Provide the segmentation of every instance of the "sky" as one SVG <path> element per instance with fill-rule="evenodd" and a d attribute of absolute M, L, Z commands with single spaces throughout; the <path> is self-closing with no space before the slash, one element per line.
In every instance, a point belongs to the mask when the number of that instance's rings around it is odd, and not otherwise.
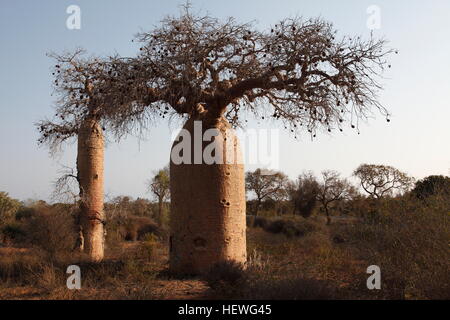
<path fill-rule="evenodd" d="M 379 29 L 374 30 L 374 36 L 388 38 L 390 46 L 399 50 L 399 54 L 390 58 L 391 68 L 384 76 L 380 101 L 392 114 L 390 122 L 377 113 L 365 123 L 360 124 L 360 135 L 351 129 L 334 135 L 320 134 L 313 142 L 306 134 L 297 140 L 282 130 L 279 134 L 279 169 L 294 178 L 304 171 L 312 171 L 317 174 L 326 169 L 338 170 L 344 177 L 351 177 L 352 172 L 361 162 L 391 165 L 419 179 L 432 174 L 450 175 L 450 81 L 448 75 L 450 68 L 450 18 L 450 2 L 445 0 L 425 1 L 384 1 L 344 0 L 340 1 L 266 0 L 252 0 L 202 1 L 192 0 L 193 10 L 220 18 L 234 17 L 240 22 L 255 21 L 257 28 L 265 29 L 284 18 L 299 15 L 307 18 L 319 16 L 332 22 L 341 34 L 368 36 L 370 32 L 367 22 L 374 12 L 367 9 L 374 5 L 379 9 Z M 118 54 L 132 57 L 139 49 L 131 40 L 137 32 L 151 29 L 167 15 L 178 15 L 182 1 L 144 0 L 123 1 L 115 0 L 43 0 L 39 1 L 1 0 L 0 5 L 0 189 L 16 199 L 50 199 L 54 182 L 60 174 L 62 166 L 75 167 L 75 144 L 66 145 L 56 157 L 51 157 L 47 149 L 37 145 L 38 133 L 33 123 L 53 114 L 52 80 L 50 68 L 54 63 L 45 54 L 83 47 L 90 53 L 98 55 Z M 107 199 L 120 195 L 149 198 L 145 183 L 155 171 L 168 163 L 172 135 L 180 124 L 161 121 L 140 139 L 132 136 L 117 143 L 112 141 L 108 143 L 105 155 L 105 190 Z M 81 10 L 81 29 L 72 30 L 67 28 L 66 21 L 70 15 L 66 11 L 70 5 L 77 5 Z M 258 129 L 277 128 L 275 124 L 254 124 Z"/>

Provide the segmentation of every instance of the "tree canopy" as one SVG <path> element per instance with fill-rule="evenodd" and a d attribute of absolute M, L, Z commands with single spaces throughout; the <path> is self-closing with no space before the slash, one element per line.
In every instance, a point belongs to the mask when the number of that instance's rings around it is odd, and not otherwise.
<path fill-rule="evenodd" d="M 388 195 L 392 195 L 396 192 L 403 192 L 409 190 L 413 183 L 413 179 L 403 172 L 391 166 L 386 165 L 362 164 L 353 173 L 360 181 L 361 186 L 371 197 L 380 198 Z"/>
<path fill-rule="evenodd" d="M 141 43 L 140 54 L 127 62 L 135 66 L 132 70 L 135 75 L 132 81 L 144 96 L 137 99 L 143 111 L 148 107 L 163 114 L 195 115 L 201 113 L 215 119 L 224 114 L 233 125 L 242 125 L 242 112 L 250 112 L 263 119 L 270 118 L 283 121 L 286 128 L 294 132 L 304 128 L 314 135 L 319 127 L 329 131 L 336 129 L 342 130 L 346 121 L 352 129 L 358 127 L 358 119 L 366 117 L 373 106 L 387 116 L 387 110 L 377 101 L 377 92 L 381 87 L 378 81 L 383 70 L 389 66 L 386 57 L 395 50 L 386 48 L 387 42 L 383 39 L 348 37 L 339 38 L 331 23 L 320 19 L 289 18 L 281 21 L 265 31 L 257 30 L 254 23 L 238 23 L 232 18 L 223 21 L 207 16 L 193 15 L 187 6 L 179 17 L 167 17 L 155 29 L 137 35 L 136 40 Z"/>
<path fill-rule="evenodd" d="M 136 111 L 135 107 L 143 93 L 138 91 L 143 89 L 133 82 L 134 75 L 130 71 L 134 66 L 125 59 L 114 57 L 103 58 L 92 56 L 87 56 L 86 51 L 81 48 L 61 54 L 52 53 L 48 55 L 56 62 L 51 72 L 54 78 L 53 85 L 54 91 L 52 95 L 56 96 L 54 104 L 55 113 L 52 118 L 39 121 L 36 125 L 40 134 L 39 143 L 49 145 L 52 151 L 64 142 L 77 135 L 83 121 L 87 119 L 93 119 L 101 123 L 103 130 L 113 134 L 117 138 L 130 131 L 139 123 L 138 129 L 142 128 L 153 114 L 149 113 L 150 110 Z"/>

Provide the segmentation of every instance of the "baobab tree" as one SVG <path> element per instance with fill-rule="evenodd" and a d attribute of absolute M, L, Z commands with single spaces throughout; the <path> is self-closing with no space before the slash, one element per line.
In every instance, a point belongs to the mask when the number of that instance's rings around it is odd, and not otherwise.
<path fill-rule="evenodd" d="M 178 114 L 187 119 L 179 138 L 174 142 L 171 156 L 177 153 L 184 161 L 170 162 L 171 200 L 171 243 L 170 266 L 173 271 L 196 273 L 205 271 L 215 263 L 225 260 L 246 261 L 245 228 L 245 189 L 244 166 L 239 160 L 241 151 L 232 127 L 245 125 L 243 114 L 253 114 L 261 120 L 268 119 L 278 120 L 296 136 L 304 129 L 313 137 L 322 129 L 331 132 L 349 127 L 357 129 L 359 120 L 366 117 L 373 108 L 388 116 L 386 109 L 378 102 L 377 93 L 381 87 L 377 79 L 388 65 L 385 59 L 392 50 L 386 48 L 386 41 L 382 39 L 351 37 L 338 38 L 332 24 L 321 19 L 304 20 L 300 18 L 284 19 L 266 31 L 258 31 L 253 23 L 238 23 L 232 18 L 223 21 L 207 16 L 192 15 L 187 6 L 180 17 L 166 17 L 159 26 L 149 32 L 140 33 L 136 40 L 141 43 L 137 86 L 147 86 L 147 93 L 141 98 L 142 108 L 158 108 L 166 115 Z M 205 161 L 203 155 L 213 150 L 223 161 Z M 180 142 L 190 146 L 192 150 L 179 150 Z M 217 132 L 216 136 L 204 135 L 211 128 Z"/>
<path fill-rule="evenodd" d="M 158 171 L 156 174 L 148 184 L 150 191 L 154 194 L 158 201 L 158 212 L 157 221 L 159 225 L 162 225 L 163 215 L 163 208 L 164 202 L 170 198 L 170 178 L 169 169 L 166 165 L 166 167 Z"/>
<path fill-rule="evenodd" d="M 105 59 L 91 57 L 85 58 L 83 50 L 79 49 L 62 55 L 54 54 L 49 55 L 56 61 L 52 74 L 54 78 L 54 92 L 58 97 L 55 104 L 55 114 L 53 120 L 42 120 L 36 124 L 41 135 L 38 142 L 49 146 L 53 154 L 66 142 L 73 138 L 77 139 L 77 158 L 76 163 L 77 173 L 69 175 L 77 180 L 79 188 L 79 208 L 78 223 L 80 228 L 79 235 L 85 239 L 77 241 L 80 245 L 84 243 L 84 249 L 93 261 L 101 261 L 104 254 L 104 229 L 105 219 L 103 210 L 104 194 L 103 188 L 104 144 L 105 139 L 104 134 L 106 128 L 117 137 L 121 136 L 124 132 L 133 128 L 134 121 L 138 121 L 146 117 L 147 113 L 134 113 L 133 107 L 127 103 L 121 93 L 125 90 L 129 91 L 126 97 L 135 100 L 133 93 L 140 89 L 135 87 L 130 88 L 127 82 L 131 76 L 127 72 L 130 66 L 115 58 Z M 126 117 L 127 122 L 116 121 Z"/>
<path fill-rule="evenodd" d="M 281 172 L 277 172 L 273 171 L 272 172 L 264 171 L 260 169 L 257 169 L 253 172 L 246 172 L 246 187 L 247 191 L 253 192 L 256 197 L 255 201 L 255 205 L 253 213 L 256 217 L 263 201 L 267 199 L 271 199 L 275 200 L 282 194 L 286 193 L 286 188 L 288 181 L 287 176 Z"/>
<path fill-rule="evenodd" d="M 392 195 L 398 192 L 404 192 L 408 190 L 412 187 L 414 180 L 405 173 L 391 166 L 384 165 L 362 164 L 354 171 L 353 175 L 359 178 L 362 189 L 372 197 L 377 198 L 381 198 L 388 195 Z"/>

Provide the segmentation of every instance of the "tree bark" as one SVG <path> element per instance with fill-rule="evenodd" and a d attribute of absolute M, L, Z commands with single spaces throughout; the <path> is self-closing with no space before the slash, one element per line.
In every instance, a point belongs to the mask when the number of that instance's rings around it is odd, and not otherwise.
<path fill-rule="evenodd" d="M 102 129 L 96 119 L 87 119 L 81 124 L 78 135 L 78 152 L 77 161 L 78 177 L 80 189 L 80 222 L 84 235 L 84 250 L 88 255 L 91 260 L 97 262 L 102 260 L 104 256 L 104 163 L 104 141 Z"/>
<path fill-rule="evenodd" d="M 232 260 L 242 264 L 246 262 L 246 208 L 244 167 L 238 140 L 226 119 L 222 117 L 218 119 L 208 120 L 200 116 L 193 116 L 186 123 L 184 127 L 191 135 L 191 164 L 174 164 L 172 156 L 170 165 L 171 209 L 170 227 L 171 231 L 170 242 L 170 268 L 172 272 L 179 274 L 199 274 L 207 272 L 215 263 Z M 222 163 L 206 164 L 202 157 L 201 164 L 194 164 L 194 140 L 202 137 L 194 137 L 194 120 L 201 121 L 202 125 L 202 136 L 206 129 L 215 128 L 220 129 L 221 135 L 213 139 L 216 152 L 222 155 Z M 201 151 L 205 151 L 205 146 L 212 143 L 208 141 L 201 144 Z M 179 143 L 175 141 L 172 148 Z"/>

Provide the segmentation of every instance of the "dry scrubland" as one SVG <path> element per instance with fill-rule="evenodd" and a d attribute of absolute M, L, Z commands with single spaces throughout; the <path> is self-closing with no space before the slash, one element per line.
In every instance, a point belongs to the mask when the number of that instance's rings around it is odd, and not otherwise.
<path fill-rule="evenodd" d="M 247 216 L 248 264 L 245 271 L 232 263 L 217 265 L 204 277 L 174 277 L 167 272 L 168 260 L 167 219 L 161 228 L 150 218 L 156 210 L 151 202 L 124 200 L 105 206 L 109 218 L 105 261 L 97 264 L 88 262 L 83 254 L 72 252 L 76 235 L 70 217 L 75 207 L 69 205 L 37 203 L 17 211 L 16 220 L 2 227 L 3 246 L 0 250 L 0 299 L 219 299 L 224 298 L 247 299 L 450 299 L 449 277 L 450 257 L 449 248 L 449 198 L 436 197 L 420 200 L 407 196 L 397 198 L 374 200 L 356 200 L 346 205 L 352 209 L 348 214 L 333 217 L 331 225 L 326 225 L 326 218 L 319 212 L 306 219 L 300 216 L 284 215 L 276 216 L 270 211 L 262 211 L 260 216 Z M 369 291 L 366 287 L 366 267 L 373 264 L 380 265 L 382 272 L 382 290 Z M 80 265 L 82 272 L 82 290 L 66 289 L 66 267 L 71 264 Z"/>

